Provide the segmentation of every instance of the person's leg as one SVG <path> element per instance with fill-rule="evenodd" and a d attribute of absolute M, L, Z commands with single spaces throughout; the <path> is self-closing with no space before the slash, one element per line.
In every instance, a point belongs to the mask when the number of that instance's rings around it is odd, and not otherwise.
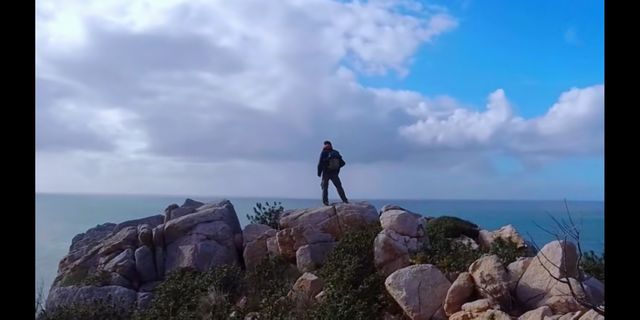
<path fill-rule="evenodd" d="M 335 186 L 340 197 L 344 203 L 348 203 L 347 196 L 346 198 L 345 192 L 342 186 L 341 181 L 337 173 L 330 176 L 331 180 L 334 185 Z"/>
<path fill-rule="evenodd" d="M 322 198 L 323 204 L 328 205 L 329 205 L 328 198 L 328 193 L 329 177 L 327 174 L 323 174 L 322 177 L 321 188 L 322 186 Z"/>

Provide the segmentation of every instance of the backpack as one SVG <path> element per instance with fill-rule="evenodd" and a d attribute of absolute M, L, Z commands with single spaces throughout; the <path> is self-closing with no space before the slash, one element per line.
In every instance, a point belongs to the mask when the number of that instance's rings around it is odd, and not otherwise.
<path fill-rule="evenodd" d="M 340 169 L 344 164 L 340 155 L 337 151 L 334 150 L 329 153 L 328 158 L 327 170 L 332 171 L 336 171 Z"/>

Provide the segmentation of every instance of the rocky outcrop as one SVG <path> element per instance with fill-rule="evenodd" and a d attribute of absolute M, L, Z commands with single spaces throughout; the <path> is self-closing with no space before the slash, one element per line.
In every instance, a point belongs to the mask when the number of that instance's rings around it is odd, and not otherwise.
<path fill-rule="evenodd" d="M 54 281 L 47 302 L 47 306 L 53 308 L 73 301 L 83 303 L 92 299 L 100 299 L 107 297 L 123 301 L 128 305 L 147 305 L 151 299 L 150 288 L 155 286 L 167 273 L 182 267 L 188 267 L 203 271 L 213 266 L 225 264 L 233 264 L 242 265 L 242 232 L 233 206 L 228 200 L 206 204 L 188 199 L 182 207 L 170 206 L 164 214 L 128 221 L 118 224 L 103 224 L 73 238 L 69 254 L 63 258 L 59 265 L 58 275 Z"/>
<path fill-rule="evenodd" d="M 356 202 L 347 204 L 337 204 L 318 208 L 302 209 L 285 211 L 280 218 L 279 223 L 281 230 L 277 231 L 275 239 L 269 238 L 266 242 L 267 252 L 274 252 L 290 262 L 295 262 L 301 272 L 310 271 L 320 267 L 336 241 L 342 238 L 346 232 L 357 230 L 378 222 L 378 215 L 376 209 L 371 205 L 365 202 Z"/>

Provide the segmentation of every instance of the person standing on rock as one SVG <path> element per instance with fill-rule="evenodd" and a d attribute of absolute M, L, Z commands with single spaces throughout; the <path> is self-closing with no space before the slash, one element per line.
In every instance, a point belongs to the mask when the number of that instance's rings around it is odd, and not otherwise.
<path fill-rule="evenodd" d="M 318 177 L 322 177 L 321 183 L 322 191 L 322 200 L 324 205 L 329 205 L 328 198 L 328 193 L 329 179 L 334 184 L 340 197 L 344 203 L 348 203 L 348 201 L 341 183 L 339 176 L 340 169 L 346 164 L 337 150 L 333 149 L 330 141 L 324 141 L 324 146 L 318 163 L 317 172 Z"/>

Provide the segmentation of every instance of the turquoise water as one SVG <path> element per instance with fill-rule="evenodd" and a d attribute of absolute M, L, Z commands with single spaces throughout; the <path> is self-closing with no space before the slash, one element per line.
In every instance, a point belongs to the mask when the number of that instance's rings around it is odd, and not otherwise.
<path fill-rule="evenodd" d="M 162 213 L 167 206 L 173 203 L 181 205 L 186 197 L 174 196 L 102 195 L 74 195 L 36 194 L 36 286 L 43 285 L 45 296 L 56 274 L 58 262 L 68 251 L 73 236 L 97 225 L 107 222 L 119 223 L 124 221 Z M 536 224 L 546 228 L 553 228 L 554 224 L 549 214 L 557 218 L 566 218 L 566 210 L 563 201 L 521 201 L 471 200 L 375 200 L 363 199 L 374 205 L 379 210 L 384 204 L 396 204 L 414 212 L 429 216 L 451 215 L 472 221 L 484 229 L 493 230 L 510 223 L 526 238 L 535 240 L 540 245 L 554 239 L 542 230 Z M 582 231 L 582 250 L 602 251 L 604 247 L 604 204 L 600 201 L 569 201 L 568 205 L 573 219 Z M 253 214 L 253 206 L 258 202 L 278 200 L 287 209 L 313 207 L 321 206 L 321 201 L 316 199 L 236 198 L 230 197 L 242 226 L 247 224 L 246 214 Z M 214 197 L 193 197 L 194 200 L 205 202 L 221 199 Z"/>

